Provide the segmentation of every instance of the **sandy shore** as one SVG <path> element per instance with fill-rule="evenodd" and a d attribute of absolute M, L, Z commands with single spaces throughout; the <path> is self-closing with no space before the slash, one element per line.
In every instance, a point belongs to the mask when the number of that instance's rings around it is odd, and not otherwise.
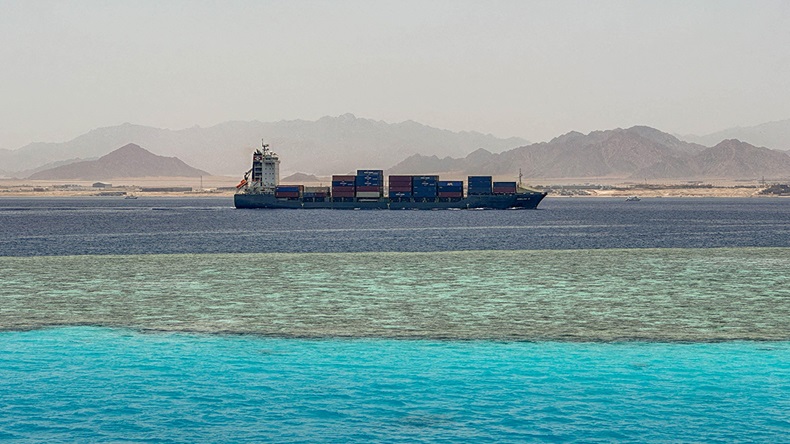
<path fill-rule="evenodd" d="M 56 197 L 103 196 L 120 198 L 130 194 L 140 197 L 231 197 L 234 193 L 238 178 L 223 176 L 210 176 L 202 179 L 194 178 L 124 178 L 108 181 L 109 187 L 97 187 L 93 181 L 36 181 L 13 179 L 0 179 L 0 199 L 6 197 Z M 669 197 L 768 197 L 760 194 L 764 187 L 760 184 L 722 181 L 715 184 L 680 184 L 676 183 L 650 184 L 617 183 L 613 181 L 599 185 L 587 183 L 576 185 L 569 179 L 564 179 L 565 185 L 545 185 L 548 181 L 533 188 L 548 190 L 550 197 L 592 197 L 625 198 L 629 196 L 638 196 L 644 198 Z M 306 186 L 326 186 L 327 183 L 305 183 Z"/>

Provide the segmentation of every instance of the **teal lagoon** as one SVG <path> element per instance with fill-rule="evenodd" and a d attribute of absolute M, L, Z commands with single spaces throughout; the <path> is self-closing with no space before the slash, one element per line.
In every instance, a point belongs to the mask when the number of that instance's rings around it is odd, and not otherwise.
<path fill-rule="evenodd" d="M 171 333 L 146 334 L 124 329 L 72 327 L 0 334 L 0 438 L 21 442 L 484 442 L 740 442 L 783 442 L 790 432 L 790 342 L 658 343 L 643 342 L 609 343 L 458 341 L 369 339 L 281 339 L 244 335 L 236 336 Z"/>

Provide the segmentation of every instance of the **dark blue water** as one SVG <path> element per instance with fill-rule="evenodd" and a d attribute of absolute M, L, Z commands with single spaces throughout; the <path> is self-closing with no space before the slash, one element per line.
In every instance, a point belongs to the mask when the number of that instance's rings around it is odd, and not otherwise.
<path fill-rule="evenodd" d="M 0 440 L 23 442 L 790 442 L 790 351 L 788 264 L 790 241 L 790 199 L 644 199 L 638 203 L 609 199 L 547 199 L 537 211 L 292 211 L 234 210 L 229 199 L 103 198 L 0 198 Z"/>
<path fill-rule="evenodd" d="M 545 199 L 539 210 L 503 211 L 344 211 L 322 210 L 235 210 L 230 199 L 189 199 L 145 198 L 130 200 L 112 198 L 0 199 L 0 256 L 119 254 L 314 252 L 509 250 L 648 248 L 781 247 L 790 247 L 790 199 L 688 199 L 656 198 L 633 202 L 611 199 Z"/>

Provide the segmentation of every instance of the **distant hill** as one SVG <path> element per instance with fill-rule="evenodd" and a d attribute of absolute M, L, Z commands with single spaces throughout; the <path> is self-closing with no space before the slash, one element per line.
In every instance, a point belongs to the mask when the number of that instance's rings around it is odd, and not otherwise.
<path fill-rule="evenodd" d="M 633 178 L 688 178 L 692 177 L 707 178 L 731 178 L 752 179 L 764 177 L 773 178 L 790 178 L 790 155 L 782 151 L 759 147 L 733 139 L 728 139 L 689 158 L 673 159 L 669 163 L 663 162 L 633 173 Z"/>
<path fill-rule="evenodd" d="M 31 175 L 28 179 L 59 180 L 79 179 L 84 180 L 104 180 L 113 178 L 132 177 L 194 177 L 211 175 L 204 171 L 191 167 L 177 158 L 158 156 L 134 144 L 128 144 L 96 160 L 76 162 L 37 172 Z"/>
<path fill-rule="evenodd" d="M 313 182 L 320 182 L 320 179 L 314 175 L 307 174 L 298 172 L 289 176 L 280 179 L 280 182 L 285 183 L 292 183 L 297 184 Z"/>
<path fill-rule="evenodd" d="M 358 118 L 350 113 L 336 117 L 324 117 L 316 121 L 297 120 L 273 122 L 227 122 L 207 128 L 195 127 L 176 131 L 129 124 L 96 129 L 65 143 L 33 143 L 16 150 L 0 150 L 0 164 L 7 174 L 39 167 L 46 163 L 77 158 L 96 158 L 128 143 L 136 143 L 162 155 L 177 157 L 198 168 L 209 170 L 214 174 L 241 175 L 250 168 L 253 149 L 260 147 L 262 138 L 281 158 L 281 170 L 286 174 L 297 171 L 325 175 L 365 168 L 384 169 L 415 153 L 431 155 L 462 157 L 479 147 L 498 152 L 529 143 L 521 138 L 500 139 L 491 135 L 474 132 L 454 132 L 434 128 L 411 121 L 391 124 L 381 121 Z"/>
<path fill-rule="evenodd" d="M 649 127 L 637 126 L 631 128 L 592 132 L 586 135 L 573 131 L 547 142 L 524 146 L 497 154 L 480 149 L 463 158 L 439 158 L 435 156 L 411 156 L 387 171 L 389 173 L 414 174 L 436 172 L 452 172 L 461 175 L 487 174 L 516 176 L 520 168 L 527 178 L 624 178 L 639 179 L 684 178 L 695 179 L 708 178 L 753 179 L 762 177 L 783 178 L 790 177 L 790 155 L 781 151 L 760 148 L 734 140 L 726 140 L 711 148 L 682 141 L 671 135 Z"/>
<path fill-rule="evenodd" d="M 757 146 L 786 151 L 790 150 L 790 119 L 786 120 L 776 121 L 748 127 L 740 127 L 732 128 L 701 136 L 695 135 L 684 135 L 679 137 L 684 140 L 697 143 L 708 146 L 713 146 L 723 140 L 730 139 L 736 139 Z"/>

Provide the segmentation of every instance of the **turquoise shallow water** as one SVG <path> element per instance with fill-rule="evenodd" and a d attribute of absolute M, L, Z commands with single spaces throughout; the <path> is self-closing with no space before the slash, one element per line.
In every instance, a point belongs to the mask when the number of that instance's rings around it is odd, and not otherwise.
<path fill-rule="evenodd" d="M 790 431 L 790 342 L 646 343 L 513 342 L 356 339 L 311 340 L 172 333 L 145 334 L 127 330 L 86 327 L 0 333 L 0 439 L 27 442 L 499 442 L 541 441 L 546 442 L 786 442 Z"/>
<path fill-rule="evenodd" d="M 0 257 L 0 330 L 25 330 L 56 326 L 87 325 L 165 331 L 250 334 L 296 338 L 387 338 L 595 341 L 647 340 L 654 341 L 790 340 L 790 248 L 729 248 L 725 249 L 674 249 L 479 251 L 418 253 L 388 253 L 240 254 L 22 257 Z"/>

